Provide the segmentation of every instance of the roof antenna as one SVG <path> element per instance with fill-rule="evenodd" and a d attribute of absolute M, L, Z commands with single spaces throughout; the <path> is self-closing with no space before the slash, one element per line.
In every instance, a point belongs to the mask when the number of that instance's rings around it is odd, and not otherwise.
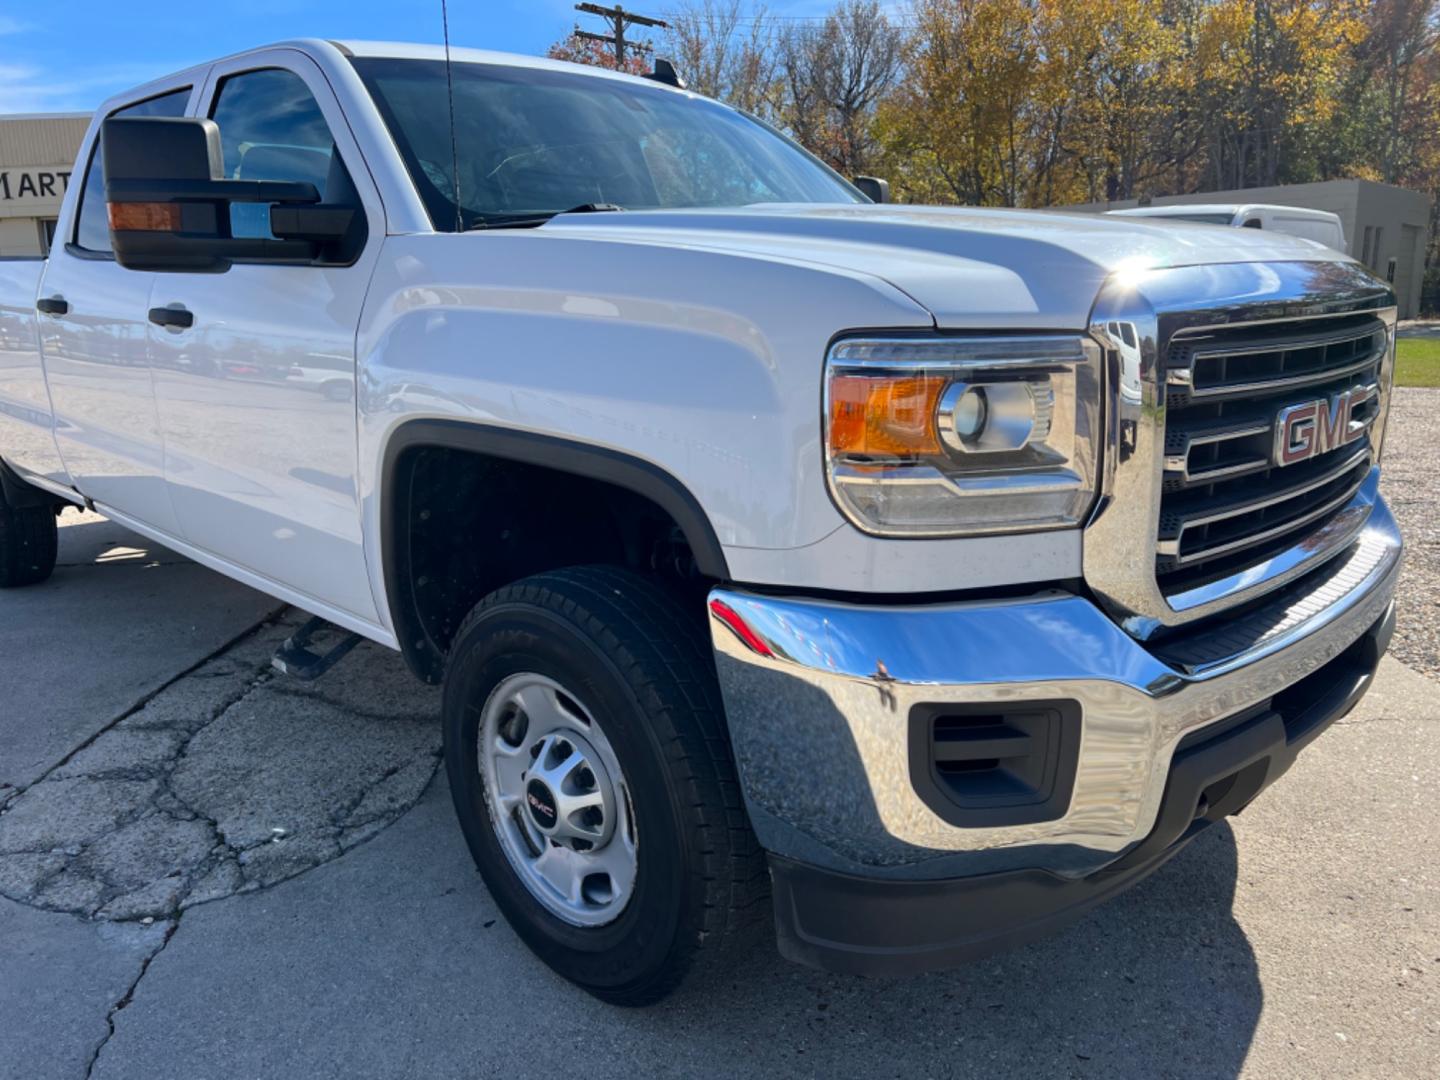
<path fill-rule="evenodd" d="M 448 11 L 447 0 L 441 0 L 442 10 L 442 23 L 444 39 L 450 137 L 452 153 L 452 171 L 454 191 L 455 223 L 455 232 L 464 232 L 461 205 L 461 194 L 455 119 L 452 67 L 448 26 Z"/>

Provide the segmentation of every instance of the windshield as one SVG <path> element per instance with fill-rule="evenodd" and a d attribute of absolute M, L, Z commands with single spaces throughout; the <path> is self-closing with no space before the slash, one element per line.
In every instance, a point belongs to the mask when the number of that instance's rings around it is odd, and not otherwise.
<path fill-rule="evenodd" d="M 356 58 L 353 62 L 381 112 L 437 229 L 449 231 L 514 220 L 528 221 L 589 204 L 612 204 L 625 208 L 733 207 L 766 202 L 862 202 L 863 196 L 808 153 L 758 121 L 712 101 L 644 83 L 535 68 L 469 63 L 453 65 L 454 154 L 452 150 L 446 73 L 443 61 Z"/>

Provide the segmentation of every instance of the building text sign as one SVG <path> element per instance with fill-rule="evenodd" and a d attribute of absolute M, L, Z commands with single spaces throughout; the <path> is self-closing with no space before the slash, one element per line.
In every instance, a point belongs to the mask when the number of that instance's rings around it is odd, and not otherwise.
<path fill-rule="evenodd" d="M 57 214 L 71 175 L 70 167 L 44 168 L 27 168 L 0 169 L 0 216 Z"/>

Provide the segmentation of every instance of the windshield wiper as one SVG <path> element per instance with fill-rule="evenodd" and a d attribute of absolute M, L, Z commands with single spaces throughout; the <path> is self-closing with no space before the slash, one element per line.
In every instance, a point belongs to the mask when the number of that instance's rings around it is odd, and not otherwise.
<path fill-rule="evenodd" d="M 537 227 L 562 214 L 580 213 L 621 212 L 625 208 L 617 204 L 589 202 L 578 205 L 565 210 L 482 216 L 467 226 L 466 231 L 500 228 L 514 228 Z"/>

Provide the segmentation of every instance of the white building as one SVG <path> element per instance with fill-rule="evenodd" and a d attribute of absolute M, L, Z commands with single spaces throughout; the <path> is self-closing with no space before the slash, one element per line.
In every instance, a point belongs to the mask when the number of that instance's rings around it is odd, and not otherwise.
<path fill-rule="evenodd" d="M 64 193 L 71 180 L 71 171 L 90 119 L 90 113 L 17 115 L 0 117 L 0 257 L 31 256 L 47 254 Z"/>
<path fill-rule="evenodd" d="M 1342 219 L 1349 254 L 1391 284 L 1395 291 L 1401 319 L 1418 315 L 1431 202 L 1425 194 L 1387 184 L 1354 179 L 1155 197 L 1150 205 L 1209 204 L 1276 204 L 1331 211 Z M 1092 203 L 1060 208 L 1070 210 L 1095 212 L 1136 207 L 1137 199 L 1107 203 Z"/>

